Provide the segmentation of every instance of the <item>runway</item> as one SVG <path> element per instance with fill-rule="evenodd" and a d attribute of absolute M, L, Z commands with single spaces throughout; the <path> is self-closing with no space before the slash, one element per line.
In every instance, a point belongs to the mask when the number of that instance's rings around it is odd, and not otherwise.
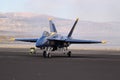
<path fill-rule="evenodd" d="M 28 55 L 29 51 L 29 49 L 9 48 L 0 48 L 0 80 L 120 80 L 120 52 L 118 51 L 112 51 L 94 50 L 72 50 L 72 57 L 68 58 L 66 55 L 60 54 L 59 55 L 57 54 L 52 55 L 52 58 L 49 59 L 45 58 L 42 57 L 42 52 L 38 50 L 37 51 L 38 54 L 36 55 Z"/>

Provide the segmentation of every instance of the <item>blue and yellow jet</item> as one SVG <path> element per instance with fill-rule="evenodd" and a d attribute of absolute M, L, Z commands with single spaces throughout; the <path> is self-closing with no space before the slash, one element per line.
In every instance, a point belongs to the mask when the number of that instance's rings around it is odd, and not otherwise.
<path fill-rule="evenodd" d="M 63 52 L 66 51 L 67 56 L 70 57 L 71 55 L 71 51 L 68 51 L 68 46 L 69 48 L 70 44 L 85 44 L 100 43 L 105 43 L 105 41 L 100 41 L 86 40 L 82 40 L 74 39 L 71 37 L 75 27 L 79 19 L 77 18 L 73 26 L 68 35 L 69 36 L 63 36 L 57 33 L 57 31 L 55 25 L 50 18 L 50 21 L 49 19 L 50 27 L 50 33 L 46 31 L 45 30 L 40 38 L 32 39 L 15 39 L 15 41 L 19 41 L 30 42 L 34 42 L 37 44 L 35 45 L 38 49 L 39 47 L 42 51 L 43 49 L 43 57 L 47 58 L 51 57 L 51 52 L 53 51 L 62 50 Z M 35 53 L 35 51 L 36 53 L 35 48 L 31 48 L 31 53 Z"/>

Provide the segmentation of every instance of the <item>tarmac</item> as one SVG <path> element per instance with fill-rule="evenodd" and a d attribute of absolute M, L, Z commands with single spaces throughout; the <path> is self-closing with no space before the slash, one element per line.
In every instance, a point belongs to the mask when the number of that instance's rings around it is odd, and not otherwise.
<path fill-rule="evenodd" d="M 57 54 L 57 53 L 52 55 L 52 58 L 43 58 L 42 56 L 42 52 L 39 50 L 37 50 L 37 54 L 35 55 L 29 55 L 29 49 L 27 48 L 23 49 L 17 48 L 0 48 L 0 80 L 120 80 L 120 51 L 114 51 L 96 50 L 72 50 L 72 57 L 67 57 L 66 55 L 62 54 Z"/>

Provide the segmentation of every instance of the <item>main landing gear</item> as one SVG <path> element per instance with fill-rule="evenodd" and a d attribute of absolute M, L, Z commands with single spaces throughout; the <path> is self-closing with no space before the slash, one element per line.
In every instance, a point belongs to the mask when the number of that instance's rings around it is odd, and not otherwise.
<path fill-rule="evenodd" d="M 45 51 L 43 51 L 43 57 L 46 58 L 51 58 L 52 57 L 52 53 L 51 53 L 53 49 L 52 47 L 48 47 L 48 49 L 47 47 Z M 71 57 L 71 53 L 72 55 L 71 51 L 67 51 L 67 49 L 63 48 L 59 49 L 63 51 L 62 52 L 68 56 L 69 57 Z"/>
<path fill-rule="evenodd" d="M 43 51 L 43 57 L 46 58 L 50 58 L 51 56 L 51 54 L 49 53 L 46 52 L 48 51 Z"/>
<path fill-rule="evenodd" d="M 54 51 L 52 47 L 46 47 L 43 52 L 43 57 L 46 58 L 51 58 L 52 57 L 52 53 L 50 52 Z M 58 54 L 61 50 L 62 52 L 63 53 L 65 54 L 69 57 L 71 57 L 71 53 L 72 54 L 70 50 L 69 52 L 67 48 L 58 48 L 57 50 L 56 48 L 56 53 L 58 50 Z M 36 54 L 36 50 L 35 47 L 31 47 L 30 49 L 30 53 L 29 54 L 31 55 Z"/>
<path fill-rule="evenodd" d="M 50 52 L 54 49 L 52 47 L 48 47 L 47 49 L 46 47 L 46 51 L 43 51 L 43 57 L 46 58 L 50 58 L 51 57 L 51 53 Z"/>
<path fill-rule="evenodd" d="M 68 57 L 71 57 L 71 51 L 68 51 L 67 54 Z"/>

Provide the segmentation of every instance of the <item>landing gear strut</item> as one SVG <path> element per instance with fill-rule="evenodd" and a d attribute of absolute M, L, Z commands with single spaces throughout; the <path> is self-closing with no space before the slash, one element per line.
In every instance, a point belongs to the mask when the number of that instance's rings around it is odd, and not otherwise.
<path fill-rule="evenodd" d="M 47 51 L 43 51 L 43 57 L 46 58 L 50 58 L 51 57 L 51 53 L 49 52 L 51 52 L 53 48 L 49 47 L 45 50 Z"/>

